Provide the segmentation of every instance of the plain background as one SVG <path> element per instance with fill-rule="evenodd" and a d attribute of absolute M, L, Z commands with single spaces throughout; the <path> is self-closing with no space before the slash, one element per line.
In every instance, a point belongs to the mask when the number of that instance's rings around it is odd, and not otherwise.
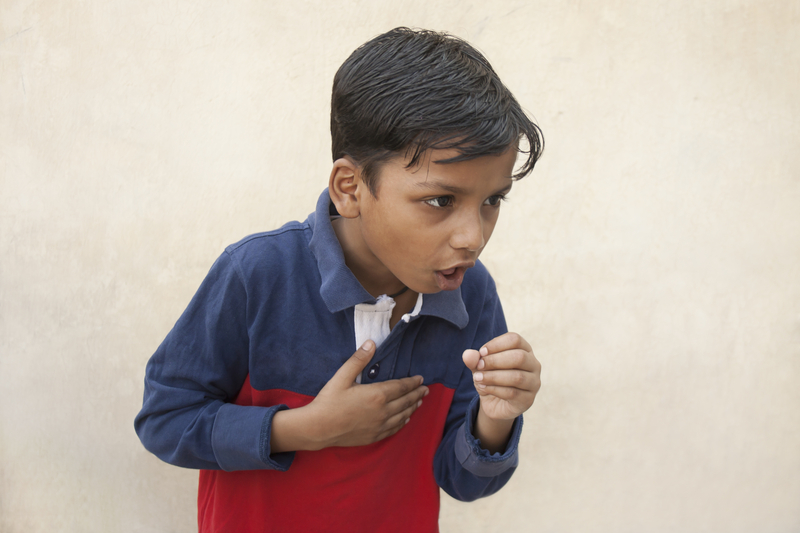
<path fill-rule="evenodd" d="M 333 73 L 354 48 L 380 32 L 402 25 L 451 31 L 479 47 L 546 134 L 546 153 L 533 174 L 516 185 L 483 258 L 498 282 L 510 327 L 527 337 L 543 365 L 543 388 L 526 419 L 519 470 L 499 495 L 469 505 L 442 498 L 441 529 L 445 532 L 790 532 L 800 530 L 800 351 L 800 4 L 792 1 L 488 1 L 422 0 L 240 1 L 0 0 L 0 532 L 184 532 L 194 530 L 197 473 L 168 466 L 143 450 L 131 426 L 141 403 L 145 362 L 172 326 L 224 245 L 311 213 L 330 172 L 329 95 Z"/>

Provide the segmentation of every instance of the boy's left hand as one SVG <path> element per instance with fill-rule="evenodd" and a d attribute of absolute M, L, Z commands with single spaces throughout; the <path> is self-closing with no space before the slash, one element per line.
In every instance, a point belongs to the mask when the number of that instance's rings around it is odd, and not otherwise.
<path fill-rule="evenodd" d="M 512 420 L 530 408 L 540 387 L 541 364 L 534 356 L 530 345 L 518 334 L 510 332 L 493 339 L 485 344 L 480 350 L 465 349 L 462 357 L 465 364 L 473 373 L 474 386 L 480 396 L 481 409 L 485 415 L 494 420 Z"/>

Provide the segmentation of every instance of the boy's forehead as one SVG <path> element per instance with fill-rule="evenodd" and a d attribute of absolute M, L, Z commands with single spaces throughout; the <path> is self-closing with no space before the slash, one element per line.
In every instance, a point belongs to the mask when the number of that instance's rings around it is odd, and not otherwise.
<path fill-rule="evenodd" d="M 491 181 L 504 190 L 510 190 L 513 183 L 513 170 L 517 155 L 516 145 L 499 154 L 482 156 L 457 162 L 443 162 L 461 155 L 457 149 L 435 150 L 428 150 L 415 165 L 409 166 L 410 156 L 399 154 L 384 162 L 376 173 L 378 188 L 384 179 L 405 181 L 411 188 L 421 191 L 442 191 L 457 194 L 466 194 L 472 188 L 466 185 L 471 179 L 484 178 L 478 181 Z"/>

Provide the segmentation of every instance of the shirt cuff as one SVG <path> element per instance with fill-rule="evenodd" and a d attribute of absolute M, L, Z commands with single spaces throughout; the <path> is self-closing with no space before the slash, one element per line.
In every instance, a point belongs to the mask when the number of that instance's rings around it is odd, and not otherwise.
<path fill-rule="evenodd" d="M 475 396 L 468 408 L 465 421 L 458 430 L 455 439 L 455 454 L 462 467 L 476 476 L 485 477 L 494 477 L 518 465 L 518 445 L 523 423 L 521 415 L 515 419 L 506 449 L 502 454 L 498 452 L 493 454 L 481 447 L 480 442 L 474 435 L 474 425 L 479 407 L 479 396 Z"/>
<path fill-rule="evenodd" d="M 212 434 L 212 445 L 217 462 L 223 470 L 228 471 L 269 469 L 283 471 L 289 469 L 294 457 L 294 452 L 270 454 L 271 423 L 275 413 L 288 408 L 285 404 L 268 407 L 244 406 L 225 404 L 218 410 Z"/>

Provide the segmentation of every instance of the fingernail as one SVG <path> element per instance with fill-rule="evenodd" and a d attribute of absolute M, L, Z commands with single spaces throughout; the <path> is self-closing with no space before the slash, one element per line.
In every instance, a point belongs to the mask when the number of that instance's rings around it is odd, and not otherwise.
<path fill-rule="evenodd" d="M 479 353 L 482 355 L 480 356 L 485 356 L 489 353 L 487 348 L 484 345 L 479 351 Z"/>
<path fill-rule="evenodd" d="M 422 400 L 419 400 L 417 403 L 417 408 L 419 408 L 422 404 Z"/>
<path fill-rule="evenodd" d="M 483 369 L 485 365 L 484 360 L 482 359 L 480 359 L 477 365 L 478 370 L 479 369 Z"/>
<path fill-rule="evenodd" d="M 474 381 L 479 382 L 483 380 L 483 373 L 479 372 L 477 372 L 473 374 Z"/>
<path fill-rule="evenodd" d="M 419 376 L 419 385 L 422 385 L 424 381 L 424 378 L 421 376 Z"/>
<path fill-rule="evenodd" d="M 478 389 L 483 390 L 485 389 L 486 385 L 482 384 L 483 383 L 479 383 L 475 385 Z"/>
<path fill-rule="evenodd" d="M 424 391 L 423 397 L 425 397 L 429 394 L 430 390 L 426 388 L 425 393 Z"/>
<path fill-rule="evenodd" d="M 366 351 L 369 351 L 373 346 L 373 342 L 370 340 L 368 340 L 363 343 L 361 348 Z"/>
<path fill-rule="evenodd" d="M 410 422 L 410 418 L 407 418 L 405 422 L 405 424 L 408 424 Z"/>

